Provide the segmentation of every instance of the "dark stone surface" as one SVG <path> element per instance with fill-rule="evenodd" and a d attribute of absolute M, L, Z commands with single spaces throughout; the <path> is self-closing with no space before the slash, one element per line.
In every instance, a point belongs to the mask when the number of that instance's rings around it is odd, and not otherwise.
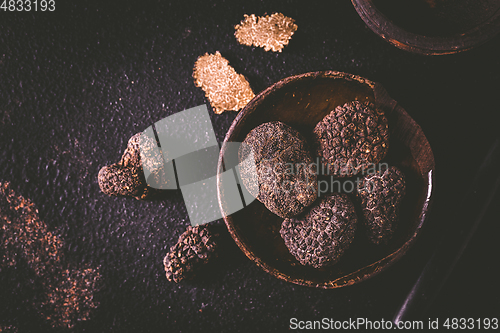
<path fill-rule="evenodd" d="M 42 220 L 64 240 L 67 259 L 100 267 L 104 286 L 95 297 L 102 303 L 89 321 L 77 323 L 74 332 L 104 332 L 287 331 L 291 316 L 301 320 L 342 319 L 361 317 L 390 320 L 413 284 L 439 237 L 449 228 L 457 227 L 449 217 L 456 209 L 468 209 L 456 205 L 494 137 L 498 135 L 497 123 L 500 56 L 499 37 L 473 50 L 460 54 L 436 57 L 414 55 L 393 47 L 366 28 L 349 1 L 324 2 L 292 1 L 140 2 L 56 2 L 56 12 L 18 13 L 0 11 L 0 181 L 11 181 L 13 190 L 36 203 Z M 256 93 L 282 78 L 295 74 L 319 70 L 338 70 L 357 74 L 381 83 L 422 127 L 434 151 L 437 168 L 433 210 L 421 237 L 405 258 L 378 276 L 361 284 L 337 290 L 317 290 L 286 283 L 266 274 L 245 257 L 229 238 L 218 265 L 209 268 L 203 278 L 178 285 L 167 281 L 161 259 L 190 222 L 179 190 L 160 200 L 146 201 L 105 196 L 99 189 L 96 176 L 101 167 L 118 161 L 130 137 L 166 116 L 207 102 L 201 89 L 194 87 L 192 69 L 197 56 L 218 50 L 238 72 L 245 75 Z M 490 210 L 456 270 L 428 317 L 468 315 L 476 317 L 499 316 L 499 286 L 491 268 L 498 265 L 498 246 L 493 230 L 498 227 L 498 212 Z M 22 332 L 52 331 L 30 305 L 38 290 L 30 287 L 27 267 L 20 266 L 0 272 L 0 326 L 14 325 Z M 247 14 L 260 14 L 280 12 L 295 19 L 299 29 L 282 53 L 277 54 L 237 44 L 233 27 Z M 236 113 L 228 112 L 221 115 L 210 114 L 218 141 L 222 141 Z"/>

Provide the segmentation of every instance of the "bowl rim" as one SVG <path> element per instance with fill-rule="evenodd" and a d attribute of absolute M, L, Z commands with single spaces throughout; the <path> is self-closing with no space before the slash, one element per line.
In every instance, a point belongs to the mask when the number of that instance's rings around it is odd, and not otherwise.
<path fill-rule="evenodd" d="M 484 43 L 497 35 L 500 31 L 500 9 L 495 12 L 491 17 L 479 25 L 463 33 L 451 35 L 448 37 L 435 37 L 427 36 L 410 32 L 396 25 L 374 5 L 372 0 L 350 0 L 358 14 L 369 28 L 378 35 L 395 46 L 401 49 L 412 52 L 425 55 L 443 55 L 456 53 L 468 50 L 474 47 Z"/>
<path fill-rule="evenodd" d="M 431 157 L 432 161 L 429 170 L 421 175 L 427 177 L 427 191 L 420 214 L 418 218 L 418 224 L 410 238 L 399 248 L 387 256 L 357 270 L 325 283 L 316 283 L 309 280 L 297 278 L 292 278 L 282 273 L 262 260 L 251 251 L 240 238 L 233 222 L 230 214 L 226 215 L 224 212 L 221 191 L 221 180 L 220 176 L 223 172 L 222 159 L 227 148 L 227 143 L 242 118 L 249 117 L 255 110 L 254 105 L 259 104 L 262 100 L 276 89 L 284 86 L 293 81 L 318 77 L 339 78 L 366 84 L 373 89 L 376 101 L 379 96 L 382 100 L 387 98 L 392 102 L 383 106 L 392 110 L 398 107 L 396 102 L 390 98 L 385 90 L 381 85 L 377 83 L 357 75 L 343 72 L 328 70 L 330 71 L 318 71 L 305 73 L 291 76 L 284 78 L 269 86 L 253 98 L 239 113 L 232 123 L 225 136 L 219 155 L 217 167 L 217 194 L 219 207 L 227 228 L 232 238 L 243 253 L 258 266 L 266 272 L 282 280 L 304 286 L 328 289 L 337 288 L 355 284 L 368 279 L 376 275 L 385 270 L 398 260 L 414 244 L 427 217 L 432 201 L 434 189 L 433 185 L 434 179 L 433 171 L 435 167 L 433 154 Z M 359 272 L 383 262 L 383 266 L 370 273 L 360 277 L 355 275 Z M 401 109 L 421 132 L 424 139 L 427 140 L 419 125 L 401 107 Z M 356 276 L 355 280 L 348 278 Z"/>

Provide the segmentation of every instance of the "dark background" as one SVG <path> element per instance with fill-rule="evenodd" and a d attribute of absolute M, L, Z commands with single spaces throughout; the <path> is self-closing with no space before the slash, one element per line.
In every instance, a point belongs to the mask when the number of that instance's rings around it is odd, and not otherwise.
<path fill-rule="evenodd" d="M 73 331 L 102 332 L 287 331 L 291 316 L 303 320 L 365 318 L 391 321 L 439 240 L 457 228 L 468 229 L 458 218 L 469 208 L 462 199 L 491 143 L 498 135 L 500 56 L 499 37 L 465 53 L 434 57 L 412 54 L 393 47 L 369 30 L 348 1 L 280 1 L 140 2 L 70 2 L 56 1 L 56 12 L 16 13 L 0 11 L 0 181 L 10 181 L 15 192 L 35 202 L 41 219 L 64 240 L 64 251 L 69 261 L 99 266 L 103 284 L 95 299 L 101 303 L 88 321 L 78 322 Z M 192 69 L 198 56 L 219 51 L 238 72 L 246 76 L 256 94 L 281 78 L 310 71 L 331 70 L 350 72 L 381 83 L 421 126 L 432 147 L 436 162 L 436 179 L 433 206 L 420 239 L 401 261 L 369 281 L 336 290 L 320 290 L 289 284 L 267 274 L 246 258 L 231 240 L 218 263 L 201 278 L 178 285 L 166 280 L 161 259 L 190 222 L 179 190 L 171 192 L 164 200 L 148 201 L 104 196 L 97 183 L 98 169 L 119 160 L 129 138 L 159 120 L 185 109 L 208 102 L 202 90 L 193 86 Z M 459 317 L 498 317 L 500 306 L 498 279 L 498 204 L 492 204 L 455 270 L 425 317 L 416 319 Z M 16 325 L 19 332 L 66 331 L 51 328 L 35 311 L 20 269 L 0 271 L 0 326 Z M 263 15 L 280 12 L 295 19 L 299 28 L 281 54 L 237 44 L 233 27 L 247 14 Z M 237 113 L 227 112 L 221 115 L 209 114 L 220 143 Z"/>

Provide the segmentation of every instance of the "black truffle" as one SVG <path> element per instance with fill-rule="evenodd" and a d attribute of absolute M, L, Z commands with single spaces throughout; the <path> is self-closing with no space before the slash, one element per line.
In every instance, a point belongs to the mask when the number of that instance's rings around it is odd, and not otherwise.
<path fill-rule="evenodd" d="M 102 192 L 109 195 L 124 196 L 139 196 L 144 191 L 145 185 L 137 169 L 127 168 L 117 164 L 113 164 L 108 166 L 104 166 L 99 172 L 98 177 L 98 182 Z"/>
<path fill-rule="evenodd" d="M 364 223 L 368 238 L 375 244 L 387 244 L 391 238 L 396 228 L 398 221 L 400 204 L 405 194 L 405 182 L 404 175 L 400 170 L 395 167 L 391 167 L 385 170 L 380 170 L 364 177 L 360 185 L 359 195 L 361 202 L 364 218 Z"/>
<path fill-rule="evenodd" d="M 105 166 L 98 172 L 98 183 L 102 192 L 109 195 L 122 196 L 131 196 L 137 199 L 144 199 L 151 198 L 158 194 L 159 190 L 154 189 L 148 186 L 144 177 L 142 163 L 147 163 L 157 165 L 163 162 L 162 156 L 154 156 L 156 150 L 153 149 L 157 144 L 147 137 L 143 137 L 143 142 L 140 142 L 141 138 L 141 133 L 137 133 L 129 139 L 127 147 L 122 156 L 120 161 L 111 165 Z M 152 174 L 155 178 L 163 175 Z M 140 149 L 140 144 L 142 144 L 142 152 Z M 142 161 L 141 156 L 143 156 L 145 161 Z"/>
<path fill-rule="evenodd" d="M 324 198 L 315 205 L 311 209 L 308 213 L 300 217 L 290 218 L 284 220 L 281 227 L 280 233 L 290 253 L 303 265 L 310 265 L 316 268 L 320 268 L 326 266 L 336 263 L 352 242 L 356 228 L 357 218 L 354 206 L 346 194 L 340 194 L 336 193 L 332 195 Z"/>
<path fill-rule="evenodd" d="M 313 136 L 315 143 L 317 156 L 319 156 L 330 174 L 343 177 L 357 174 L 376 164 L 385 157 L 389 146 L 389 139 L 388 122 L 383 112 L 375 108 L 373 104 L 356 101 L 352 101 L 336 108 L 316 125 L 313 131 Z"/>
<path fill-rule="evenodd" d="M 170 252 L 165 256 L 163 261 L 167 279 L 170 281 L 179 282 L 183 280 L 192 278 L 201 267 L 212 259 L 216 257 L 216 239 L 218 235 L 212 233 L 209 229 L 209 225 L 206 224 L 194 227 L 189 226 L 185 232 L 180 236 L 177 243 L 171 247 Z"/>
<path fill-rule="evenodd" d="M 295 129 L 279 121 L 262 124 L 251 131 L 246 137 L 240 148 L 239 155 L 242 181 L 249 192 L 267 207 L 270 211 L 283 218 L 295 216 L 299 214 L 317 198 L 317 176 L 313 169 L 313 163 L 309 148 L 304 137 Z M 251 168 L 249 163 L 244 162 L 251 151 L 253 153 L 255 168 Z"/>

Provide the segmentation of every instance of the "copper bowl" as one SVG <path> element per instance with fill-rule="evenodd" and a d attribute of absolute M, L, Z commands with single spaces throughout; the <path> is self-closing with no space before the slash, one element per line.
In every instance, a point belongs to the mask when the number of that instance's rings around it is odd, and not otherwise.
<path fill-rule="evenodd" d="M 496 0 L 361 0 L 352 0 L 355 9 L 368 27 L 381 37 L 397 47 L 411 52 L 429 55 L 438 55 L 455 53 L 473 48 L 495 37 L 500 31 L 500 3 Z"/>
<path fill-rule="evenodd" d="M 245 254 L 249 258 L 265 271 L 283 280 L 301 285 L 322 288 L 336 288 L 349 285 L 363 281 L 381 272 L 403 256 L 414 242 L 421 230 L 427 215 L 432 193 L 433 171 L 435 166 L 432 150 L 420 127 L 397 102 L 391 99 L 381 85 L 358 76 L 333 71 L 307 73 L 286 78 L 274 84 L 257 95 L 238 115 L 232 124 L 226 136 L 219 155 L 217 181 L 219 205 L 224 216 L 225 199 L 221 186 L 222 158 L 228 148 L 228 142 L 242 142 L 251 130 L 262 123 L 279 120 L 299 130 L 308 140 L 315 124 L 336 107 L 352 100 L 370 101 L 383 110 L 388 118 L 391 134 L 389 152 L 384 161 L 399 168 L 405 173 L 407 185 L 407 193 L 402 203 L 400 214 L 400 224 L 390 243 L 386 246 L 378 247 L 370 244 L 359 228 L 353 242 L 339 262 L 328 268 L 317 269 L 301 265 L 288 251 L 279 233 L 283 219 L 272 213 L 256 199 L 243 209 L 224 218 L 227 228 L 236 243 Z"/>

